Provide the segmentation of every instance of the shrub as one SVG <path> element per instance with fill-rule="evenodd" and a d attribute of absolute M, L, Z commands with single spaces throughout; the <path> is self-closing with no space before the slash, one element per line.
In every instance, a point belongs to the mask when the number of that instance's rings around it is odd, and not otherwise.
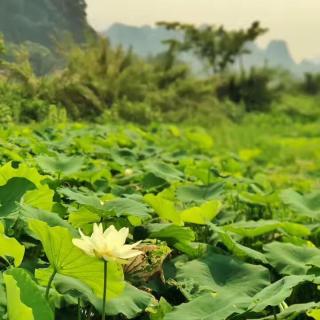
<path fill-rule="evenodd" d="M 244 103 L 247 112 L 258 111 L 270 111 L 271 103 L 277 98 L 280 88 L 278 83 L 274 82 L 273 72 L 268 69 L 256 69 L 252 68 L 249 72 L 244 72 L 240 74 L 234 74 L 228 75 L 222 79 L 221 83 L 218 83 L 216 92 L 219 99 L 228 99 L 236 103 Z"/>

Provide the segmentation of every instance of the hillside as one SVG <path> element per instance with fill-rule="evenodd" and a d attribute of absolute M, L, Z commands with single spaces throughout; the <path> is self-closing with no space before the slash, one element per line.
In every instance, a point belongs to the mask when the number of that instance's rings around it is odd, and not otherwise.
<path fill-rule="evenodd" d="M 77 41 L 83 40 L 85 32 L 90 29 L 86 19 L 86 4 L 84 0 L 0 0 L 0 31 L 8 42 L 19 43 L 29 41 L 37 43 L 47 47 L 52 47 L 54 44 L 53 37 L 60 36 L 69 31 Z"/>

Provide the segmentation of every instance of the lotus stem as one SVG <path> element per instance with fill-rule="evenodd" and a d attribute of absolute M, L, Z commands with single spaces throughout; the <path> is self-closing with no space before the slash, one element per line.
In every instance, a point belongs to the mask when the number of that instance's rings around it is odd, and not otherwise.
<path fill-rule="evenodd" d="M 77 320 L 81 320 L 81 299 L 79 296 L 78 300 L 77 311 Z"/>
<path fill-rule="evenodd" d="M 105 320 L 106 318 L 106 313 L 105 315 L 106 310 L 106 306 L 107 290 L 107 261 L 104 261 L 104 277 L 103 294 L 103 298 L 102 315 L 102 320 Z"/>
<path fill-rule="evenodd" d="M 54 270 L 48 282 L 48 284 L 46 290 L 45 297 L 47 301 L 49 297 L 49 293 L 52 283 L 57 272 L 58 271 Z"/>

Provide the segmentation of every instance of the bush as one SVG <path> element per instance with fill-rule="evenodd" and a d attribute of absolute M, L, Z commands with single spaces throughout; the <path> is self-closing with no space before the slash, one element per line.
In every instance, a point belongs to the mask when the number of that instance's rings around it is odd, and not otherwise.
<path fill-rule="evenodd" d="M 0 125 L 7 125 L 12 123 L 13 122 L 13 118 L 12 111 L 8 106 L 2 103 L 0 103 Z"/>
<path fill-rule="evenodd" d="M 144 102 L 133 102 L 126 100 L 124 100 L 117 103 L 113 109 L 115 114 L 120 118 L 124 120 L 133 122 L 144 125 L 149 123 L 155 120 L 160 120 L 159 118 L 158 112 L 154 111 L 150 106 L 150 105 Z"/>
<path fill-rule="evenodd" d="M 283 113 L 293 119 L 297 120 L 301 122 L 308 122 L 317 121 L 320 116 L 320 98 L 306 95 L 298 94 L 300 95 L 295 95 L 289 94 L 291 95 L 284 95 L 281 99 L 278 104 L 273 107 L 274 111 L 278 113 Z"/>
<path fill-rule="evenodd" d="M 223 100 L 228 99 L 238 104 L 243 102 L 247 112 L 258 111 L 269 111 L 272 103 L 278 96 L 280 88 L 278 83 L 274 81 L 274 76 L 272 70 L 266 69 L 256 69 L 252 68 L 249 72 L 243 72 L 239 74 L 232 74 L 222 78 L 222 81 L 217 85 L 216 92 L 219 99 Z"/>
<path fill-rule="evenodd" d="M 301 88 L 304 93 L 311 95 L 316 95 L 320 93 L 320 74 L 317 74 L 305 73 L 304 77 L 304 81 L 301 84 Z"/>

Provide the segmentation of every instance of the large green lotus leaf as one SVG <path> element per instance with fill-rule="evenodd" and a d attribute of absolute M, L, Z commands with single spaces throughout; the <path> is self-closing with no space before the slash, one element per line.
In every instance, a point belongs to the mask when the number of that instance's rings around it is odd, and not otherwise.
<path fill-rule="evenodd" d="M 239 243 L 233 239 L 230 233 L 210 223 L 210 227 L 213 231 L 217 232 L 220 240 L 228 249 L 231 252 L 236 256 L 240 258 L 251 258 L 251 259 L 259 261 L 266 264 L 267 260 L 265 256 L 261 252 L 254 250 Z"/>
<path fill-rule="evenodd" d="M 300 215 L 303 215 L 312 218 L 316 219 L 320 219 L 320 192 L 318 191 L 310 194 L 302 195 L 291 189 L 287 189 L 289 190 L 284 190 L 281 194 L 281 198 L 284 204 L 288 205 L 293 211 Z"/>
<path fill-rule="evenodd" d="M 315 320 L 320 320 L 320 309 L 311 309 L 313 310 L 309 310 L 307 313 L 307 315 Z"/>
<path fill-rule="evenodd" d="M 149 208 L 145 204 L 132 199 L 126 198 L 122 198 L 114 199 L 103 202 L 96 196 L 93 194 L 86 194 L 82 192 L 78 191 L 74 191 L 67 188 L 61 188 L 57 191 L 62 194 L 71 200 L 75 201 L 80 204 L 94 209 L 94 211 L 104 216 L 118 216 L 116 217 L 125 216 L 136 216 L 141 218 L 145 218 L 149 216 Z"/>
<path fill-rule="evenodd" d="M 58 192 L 66 197 L 71 200 L 74 201 L 79 204 L 89 207 L 93 208 L 100 211 L 103 209 L 103 204 L 100 200 L 95 194 L 91 193 L 86 193 L 79 191 L 73 190 L 69 188 L 60 188 L 59 187 Z"/>
<path fill-rule="evenodd" d="M 135 163 L 137 163 L 138 159 L 137 158 L 137 154 L 130 149 L 126 148 L 118 148 L 110 151 L 111 155 L 112 158 L 115 162 L 124 166 L 129 164 L 131 165 Z"/>
<path fill-rule="evenodd" d="M 173 312 L 167 313 L 162 320 L 214 320 L 225 320 L 230 316 L 234 314 L 240 314 L 244 312 L 250 300 L 248 297 L 245 297 L 215 295 L 212 293 L 209 293 L 202 295 L 187 303 L 182 304 L 175 308 Z"/>
<path fill-rule="evenodd" d="M 169 243 L 173 244 L 177 242 L 182 242 L 182 243 L 194 241 L 195 239 L 195 235 L 191 228 L 187 227 L 178 226 L 173 224 L 162 224 L 158 223 L 160 224 L 151 224 L 147 225 L 147 229 L 150 234 L 149 235 L 150 238 L 154 238 L 162 240 L 165 240 Z"/>
<path fill-rule="evenodd" d="M 151 173 L 146 173 L 148 174 L 145 174 L 141 181 L 141 182 L 143 189 L 147 191 L 148 192 L 155 190 L 164 186 L 167 185 L 167 181 L 159 177 L 158 177 Z"/>
<path fill-rule="evenodd" d="M 224 190 L 224 183 L 217 183 L 213 184 L 205 185 L 201 186 L 191 185 L 181 186 L 177 188 L 177 199 L 183 202 L 202 202 L 215 199 L 219 197 L 220 197 Z"/>
<path fill-rule="evenodd" d="M 101 180 L 105 181 L 110 180 L 112 176 L 110 172 L 110 169 L 106 167 L 106 162 L 102 161 L 101 160 L 101 164 L 98 160 L 94 161 L 91 161 L 91 166 L 85 170 L 82 170 L 72 174 L 72 178 L 81 181 L 86 181 L 91 183 L 95 183 L 97 181 Z"/>
<path fill-rule="evenodd" d="M 262 311 L 268 306 L 277 306 L 287 298 L 292 292 L 293 288 L 303 282 L 313 280 L 313 276 L 289 276 L 278 281 L 264 288 L 254 296 L 252 297 L 240 295 L 234 295 L 230 292 L 224 292 L 224 294 L 206 294 L 198 297 L 188 303 L 182 304 L 174 309 L 175 310 L 164 317 L 164 320 L 194 319 L 195 320 L 211 319 L 224 320 L 234 314 L 241 314 L 248 310 L 258 312 Z M 314 303 L 309 304 L 291 306 L 282 313 L 277 314 L 277 319 L 287 319 L 286 315 L 298 314 L 309 310 L 317 304 Z M 264 319 L 269 319 L 269 317 L 265 317 Z M 273 315 L 270 319 L 274 319 Z"/>
<path fill-rule="evenodd" d="M 312 266 L 311 264 L 312 260 L 319 256 L 320 256 L 320 250 L 316 248 L 312 248 L 304 247 L 297 246 L 290 243 L 273 242 L 264 246 L 264 250 L 267 251 L 265 255 L 270 263 L 280 274 L 289 275 L 305 275 Z"/>
<path fill-rule="evenodd" d="M 310 272 L 311 274 L 313 270 L 315 274 L 319 277 L 320 274 L 320 257 L 319 255 L 315 255 L 317 256 L 312 257 L 308 263 L 310 265 L 314 267 L 318 268 L 318 270 L 314 269 L 311 271 Z M 320 283 L 320 278 L 318 278 L 317 284 L 318 283 Z"/>
<path fill-rule="evenodd" d="M 82 228 L 91 227 L 90 225 L 94 223 L 98 223 L 101 221 L 101 217 L 87 208 L 83 206 L 78 209 L 70 212 L 68 217 L 68 221 L 73 227 L 78 228 Z"/>
<path fill-rule="evenodd" d="M 183 174 L 182 172 L 174 168 L 174 167 L 162 162 L 158 162 L 152 161 L 153 162 L 149 162 L 144 166 L 146 171 L 151 173 L 158 177 L 163 179 L 169 182 L 173 182 L 182 180 Z"/>
<path fill-rule="evenodd" d="M 298 316 L 307 313 L 309 316 L 309 314 L 312 310 L 316 310 L 317 307 L 319 307 L 319 303 L 313 302 L 308 302 L 310 303 L 305 303 L 290 305 L 290 306 L 279 313 L 270 315 L 265 317 L 259 318 L 261 320 L 275 320 L 275 318 L 278 320 L 298 319 Z"/>
<path fill-rule="evenodd" d="M 311 235 L 311 232 L 309 228 L 304 225 L 296 223 L 290 222 L 282 222 L 281 225 L 281 229 L 287 233 L 293 236 L 300 237 L 307 237 Z"/>
<path fill-rule="evenodd" d="M 47 223 L 37 220 L 30 220 L 29 225 L 30 229 L 42 243 L 44 250 L 51 265 L 58 273 L 78 279 L 88 285 L 101 298 L 103 291 L 103 281 L 104 277 L 103 266 L 103 262 L 87 255 L 80 249 L 73 245 L 72 241 L 72 237 L 68 229 L 61 227 L 50 227 Z M 122 267 L 115 263 L 108 262 L 108 294 L 109 298 L 116 297 L 123 291 L 124 287 L 123 272 Z"/>
<path fill-rule="evenodd" d="M 252 306 L 249 308 L 256 312 L 260 312 L 264 310 L 268 306 L 276 306 L 278 305 L 291 295 L 294 288 L 298 285 L 304 282 L 308 281 L 312 282 L 314 280 L 314 276 L 310 275 L 302 275 L 298 276 L 288 276 L 281 279 L 263 289 L 258 293 L 254 296 Z"/>
<path fill-rule="evenodd" d="M 7 298 L 7 302 L 8 316 L 10 320 L 22 320 L 20 319 L 29 320 L 35 320 L 33 313 L 31 308 L 27 306 L 21 301 L 20 294 L 21 291 L 16 282 L 13 276 L 8 275 L 4 275 L 4 278 L 6 286 Z"/>
<path fill-rule="evenodd" d="M 41 181 L 48 177 L 39 174 L 38 172 L 35 168 L 31 168 L 26 165 L 27 164 L 20 164 L 18 168 L 13 168 L 11 162 L 9 162 L 0 168 L 0 186 L 4 185 L 12 178 L 24 178 L 30 181 L 37 187 L 41 186 Z"/>
<path fill-rule="evenodd" d="M 126 282 L 123 292 L 118 296 L 111 299 L 107 296 L 107 304 L 106 313 L 109 315 L 115 315 L 122 314 L 130 319 L 135 317 L 146 309 L 154 298 L 152 295 L 144 291 L 138 289 Z M 72 296 L 81 297 L 84 299 L 89 301 L 97 310 L 102 311 L 102 300 L 96 296 L 90 287 L 77 279 L 70 277 L 58 274 L 53 281 L 54 286 L 59 293 L 66 294 L 71 294 Z M 36 269 L 36 279 L 43 285 L 47 285 L 52 270 L 48 269 Z"/>
<path fill-rule="evenodd" d="M 35 185 L 27 179 L 17 177 L 19 178 L 12 178 L 4 185 L 0 186 L 0 217 L 4 217 L 11 213 L 16 211 L 18 207 L 17 203 L 19 203 L 22 197 L 27 191 L 35 189 Z"/>
<path fill-rule="evenodd" d="M 221 297 L 225 297 L 229 299 L 233 297 L 251 297 L 270 284 L 270 278 L 268 270 L 262 266 L 245 263 L 230 256 L 221 255 L 209 251 L 206 256 L 200 259 L 196 259 L 185 263 L 180 263 L 176 265 L 177 269 L 176 279 L 180 287 L 183 288 L 183 293 L 190 299 L 207 292 L 214 292 Z"/>
<path fill-rule="evenodd" d="M 23 259 L 25 251 L 25 247 L 18 242 L 15 238 L 11 238 L 6 236 L 3 231 L 4 231 L 0 222 L 1 227 L 0 234 L 0 256 L 5 259 L 8 257 L 12 257 L 14 260 L 14 264 L 16 267 L 20 265 Z"/>
<path fill-rule="evenodd" d="M 212 172 L 211 173 L 212 164 L 211 162 L 207 162 L 199 163 L 200 162 L 195 163 L 195 161 L 191 159 L 185 159 L 182 163 L 184 166 L 184 170 L 186 175 L 190 177 L 194 180 L 194 178 L 201 181 L 204 184 L 208 184 L 208 181 Z"/>
<path fill-rule="evenodd" d="M 177 210 L 173 201 L 165 199 L 158 195 L 157 196 L 152 194 L 148 194 L 144 196 L 144 201 L 153 208 L 157 215 L 162 219 L 166 221 L 172 222 L 177 225 L 181 225 L 183 224 L 180 213 Z"/>
<path fill-rule="evenodd" d="M 54 316 L 51 308 L 36 284 L 25 270 L 21 269 L 11 269 L 4 274 L 4 280 L 6 285 L 9 320 L 45 320 L 43 319 L 53 320 Z"/>
<path fill-rule="evenodd" d="M 21 162 L 25 161 L 25 159 L 19 155 L 19 152 L 20 150 L 18 146 L 11 144 L 9 144 L 5 146 L 2 145 L 0 148 L 0 153 L 4 159 L 5 158 L 12 160 L 12 161 Z M 16 150 L 13 150 L 14 149 Z"/>
<path fill-rule="evenodd" d="M 109 215 L 114 215 L 118 217 L 123 216 L 134 216 L 142 218 L 146 218 L 149 217 L 149 208 L 143 203 L 136 201 L 132 199 L 124 198 L 118 198 L 120 199 L 109 200 L 111 201 L 106 201 L 103 206 L 104 214 Z"/>
<path fill-rule="evenodd" d="M 42 170 L 49 173 L 54 174 L 65 176 L 68 176 L 81 170 L 82 166 L 84 162 L 84 157 L 76 156 L 69 157 L 63 154 L 58 154 L 54 157 L 46 156 L 40 156 L 36 157 L 36 161 Z"/>
<path fill-rule="evenodd" d="M 25 221 L 27 222 L 31 219 L 34 219 L 39 220 L 45 222 L 50 226 L 53 227 L 58 226 L 63 227 L 69 230 L 69 232 L 73 235 L 77 235 L 75 228 L 57 214 L 57 213 L 39 209 L 27 206 L 21 205 L 19 210 L 20 218 Z"/>
<path fill-rule="evenodd" d="M 144 196 L 145 202 L 150 205 L 159 216 L 162 219 L 166 221 L 172 222 L 177 225 L 182 225 L 186 222 L 197 224 L 206 224 L 210 222 L 219 212 L 222 206 L 221 202 L 218 200 L 214 200 L 204 203 L 199 207 L 194 207 L 181 211 L 179 211 L 176 209 L 174 201 L 163 198 L 160 194 L 156 195 L 148 194 Z"/>
<path fill-rule="evenodd" d="M 114 299 L 110 300 L 107 306 L 107 314 L 112 315 L 123 314 L 126 318 L 131 319 L 135 318 L 137 315 L 142 313 L 151 303 L 155 299 L 152 295 L 144 291 L 138 289 L 127 282 L 125 288 L 122 294 Z M 102 302 L 100 299 L 100 306 L 97 310 L 102 310 L 101 306 Z"/>
<path fill-rule="evenodd" d="M 52 209 L 53 203 L 54 191 L 50 189 L 47 185 L 43 185 L 34 190 L 28 191 L 27 191 L 22 198 L 23 204 L 34 207 L 35 208 L 41 209 L 49 211 Z"/>
<path fill-rule="evenodd" d="M 276 194 L 261 194 L 257 193 L 241 192 L 243 193 L 239 194 L 239 200 L 241 201 L 249 204 L 263 206 L 267 206 L 277 201 L 278 197 Z"/>
<path fill-rule="evenodd" d="M 198 242 L 177 242 L 173 244 L 174 248 L 181 252 L 185 254 L 189 257 L 193 259 L 195 259 L 201 257 L 207 250 L 208 246 L 206 243 Z"/>
<path fill-rule="evenodd" d="M 107 301 L 106 313 L 110 316 L 122 314 L 128 319 L 134 318 L 145 310 L 150 304 L 154 298 L 152 295 L 144 291 L 139 290 L 127 282 L 121 295 L 113 299 Z M 72 293 L 74 290 L 89 300 L 92 305 L 94 305 L 97 310 L 102 311 L 102 299 L 99 299 L 95 296 L 90 288 L 79 281 L 75 279 L 68 277 L 60 275 L 55 279 L 54 284 L 57 290 L 62 293 Z"/>
<path fill-rule="evenodd" d="M 281 229 L 290 234 L 296 236 L 304 237 L 310 235 L 310 230 L 306 227 L 302 225 L 294 223 L 288 222 L 283 222 L 272 220 L 260 220 L 258 221 L 245 221 L 227 225 L 223 227 L 226 231 L 230 231 L 234 233 L 238 234 L 242 236 L 251 238 L 255 237 Z"/>
<path fill-rule="evenodd" d="M 181 212 L 181 219 L 185 222 L 186 222 L 203 225 L 207 224 L 213 220 L 213 218 L 217 216 L 217 215 L 220 211 L 222 207 L 222 205 L 221 201 L 217 200 L 211 200 L 211 201 L 204 203 L 199 207 L 193 207 L 185 210 Z"/>
<path fill-rule="evenodd" d="M 163 198 L 168 200 L 175 201 L 176 199 L 176 190 L 177 184 L 173 184 L 168 187 L 164 189 L 160 192 L 157 195 Z"/>

